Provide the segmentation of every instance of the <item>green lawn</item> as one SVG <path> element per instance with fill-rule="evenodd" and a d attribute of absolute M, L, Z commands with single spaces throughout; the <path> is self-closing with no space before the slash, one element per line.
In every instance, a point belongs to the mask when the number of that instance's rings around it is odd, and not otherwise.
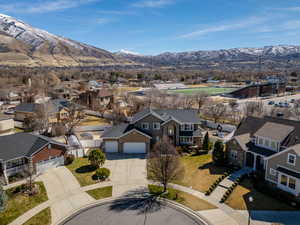
<path fill-rule="evenodd" d="M 225 88 L 207 87 L 199 87 L 197 88 L 180 89 L 176 90 L 169 90 L 168 93 L 181 94 L 191 95 L 201 93 L 205 93 L 209 95 L 221 94 L 230 92 L 231 91 L 236 90 L 233 88 Z"/>
<path fill-rule="evenodd" d="M 18 187 L 12 188 L 6 191 L 6 193 L 8 197 L 7 207 L 5 212 L 0 213 L 0 225 L 5 225 L 10 223 L 18 217 L 20 216 L 29 210 L 44 202 L 48 200 L 48 196 L 47 195 L 46 190 L 42 182 L 35 182 L 39 185 L 40 189 L 40 193 L 34 196 L 27 196 L 21 193 L 18 193 Z"/>
<path fill-rule="evenodd" d="M 34 216 L 22 225 L 50 225 L 51 223 L 51 211 L 49 206 L 48 208 L 47 208 L 43 210 L 39 213 Z"/>
<path fill-rule="evenodd" d="M 105 187 L 91 190 L 87 191 L 88 194 L 95 199 L 98 200 L 105 198 L 111 197 L 112 195 L 112 186 L 107 186 L 109 187 Z"/>
<path fill-rule="evenodd" d="M 217 208 L 215 206 L 205 201 L 190 194 L 180 191 L 170 188 L 168 188 L 168 193 L 166 194 L 161 195 L 161 197 L 166 198 L 170 200 L 175 201 L 188 207 L 195 211 L 213 209 Z M 163 189 L 162 187 L 155 185 L 148 185 L 149 192 L 152 194 L 159 195 L 162 193 Z"/>
<path fill-rule="evenodd" d="M 203 192 L 205 192 L 214 182 L 217 179 L 225 173 L 227 169 L 223 167 L 216 166 L 212 163 L 212 159 L 211 155 L 207 154 L 203 155 L 195 156 L 185 156 L 181 158 L 183 165 L 185 169 L 185 173 L 183 179 L 173 182 L 184 186 L 191 187 L 196 190 Z"/>
<path fill-rule="evenodd" d="M 95 174 L 95 169 L 91 167 L 89 162 L 88 159 L 89 158 L 76 158 L 73 162 L 72 164 L 66 166 L 72 173 L 76 178 L 80 184 L 81 186 L 85 186 L 95 184 L 96 182 L 97 181 L 93 179 L 94 172 Z"/>
<path fill-rule="evenodd" d="M 296 209 L 280 201 L 260 192 L 255 189 L 254 189 L 252 181 L 249 179 L 244 179 L 241 183 L 241 184 L 237 186 L 229 197 L 226 201 L 226 205 L 227 204 L 234 209 L 241 210 L 292 210 L 296 210 Z M 249 200 L 249 196 L 252 196 L 254 200 L 253 203 L 249 203 L 248 198 Z"/>

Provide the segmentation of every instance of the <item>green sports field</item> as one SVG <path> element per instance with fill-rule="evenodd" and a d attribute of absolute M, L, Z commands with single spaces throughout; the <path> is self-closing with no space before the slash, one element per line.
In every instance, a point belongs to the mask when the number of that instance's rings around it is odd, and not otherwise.
<path fill-rule="evenodd" d="M 198 88 L 193 88 L 183 89 L 173 90 L 169 90 L 168 93 L 172 94 L 182 94 L 191 95 L 201 93 L 205 93 L 209 95 L 213 95 L 227 93 L 232 91 L 236 89 L 234 88 L 226 88 L 208 87 L 200 87 Z"/>

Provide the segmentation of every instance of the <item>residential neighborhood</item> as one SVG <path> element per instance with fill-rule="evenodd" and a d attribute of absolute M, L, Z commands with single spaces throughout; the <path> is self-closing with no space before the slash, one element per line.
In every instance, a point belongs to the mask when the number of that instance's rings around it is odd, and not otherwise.
<path fill-rule="evenodd" d="M 95 0 L 0 0 L 0 225 L 300 225 L 300 82 L 299 1 L 245 1 L 149 0 L 115 1 Z"/>

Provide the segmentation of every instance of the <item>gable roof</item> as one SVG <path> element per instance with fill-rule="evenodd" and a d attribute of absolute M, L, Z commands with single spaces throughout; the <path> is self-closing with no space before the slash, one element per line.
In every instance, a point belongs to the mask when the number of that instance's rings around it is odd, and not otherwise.
<path fill-rule="evenodd" d="M 266 122 L 259 130 L 254 133 L 255 136 L 259 136 L 267 138 L 278 141 L 282 141 L 296 128 L 292 126 L 279 123 L 270 122 Z M 275 132 L 272 132 L 273 131 Z"/>
<path fill-rule="evenodd" d="M 191 109 L 151 109 L 149 108 L 137 113 L 133 116 L 132 121 L 131 123 L 135 123 L 140 120 L 149 115 L 153 115 L 165 122 L 166 121 L 170 120 L 172 118 L 181 123 L 193 123 L 200 124 L 201 122 L 200 118 L 199 118 L 197 110 Z"/>
<path fill-rule="evenodd" d="M 57 144 L 57 145 L 66 146 L 63 144 L 55 141 L 47 137 L 46 137 L 39 135 L 35 135 L 27 133 L 18 133 L 13 135 L 1 136 L 0 139 L 0 147 L 1 145 L 0 154 L 0 160 L 9 160 L 22 157 L 29 157 L 33 155 L 34 153 L 50 143 Z"/>
<path fill-rule="evenodd" d="M 268 122 L 272 124 L 274 123 L 283 125 L 291 127 L 293 127 L 293 130 L 282 141 L 282 145 L 286 147 L 295 146 L 293 145 L 300 144 L 300 121 L 296 121 L 292 120 L 282 119 L 274 117 L 268 117 L 268 116 L 261 118 L 253 117 L 249 117 L 245 118 L 239 125 L 236 130 L 234 136 L 239 136 L 245 134 L 249 134 L 249 137 L 255 136 L 253 135 Z M 267 130 L 266 135 L 269 133 L 275 133 L 280 132 L 282 131 L 276 130 L 275 132 L 274 128 L 271 128 L 271 130 Z M 275 134 L 268 134 L 271 135 L 277 135 Z M 289 127 L 287 130 L 290 129 Z"/>
<path fill-rule="evenodd" d="M 151 135 L 150 135 L 139 129 L 135 127 L 131 124 L 127 124 L 123 123 L 112 127 L 105 131 L 101 137 L 105 139 L 112 138 L 119 138 L 124 136 L 134 131 L 135 131 L 141 134 L 150 138 L 152 138 Z"/>
<path fill-rule="evenodd" d="M 35 103 L 22 103 L 20 104 L 15 107 L 15 111 L 18 112 L 30 112 L 32 113 L 37 111 L 39 106 L 39 104 Z"/>

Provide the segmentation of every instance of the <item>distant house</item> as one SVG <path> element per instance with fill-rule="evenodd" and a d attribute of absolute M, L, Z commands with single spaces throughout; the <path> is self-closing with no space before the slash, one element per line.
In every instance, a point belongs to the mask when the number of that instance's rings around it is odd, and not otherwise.
<path fill-rule="evenodd" d="M 156 83 L 158 84 L 153 84 L 156 89 L 161 90 L 170 90 L 179 89 L 183 89 L 188 88 L 182 83 Z"/>
<path fill-rule="evenodd" d="M 17 121 L 24 122 L 27 120 L 25 119 L 31 119 L 35 118 L 41 113 L 46 111 L 48 116 L 48 122 L 51 123 L 56 123 L 64 119 L 68 118 L 69 112 L 69 108 L 71 104 L 70 102 L 64 99 L 53 99 L 55 100 L 51 100 L 44 104 L 34 103 L 22 103 L 15 107 L 15 115 L 14 119 Z"/>
<path fill-rule="evenodd" d="M 280 189 L 293 195 L 300 201 L 300 122 L 290 120 L 268 117 L 260 118 L 248 117 L 240 123 L 231 140 L 227 142 L 227 154 L 229 163 L 241 167 L 246 167 L 251 168 L 255 171 L 263 173 L 267 184 L 276 189 Z"/>
<path fill-rule="evenodd" d="M 197 114 L 197 110 L 171 109 L 147 109 L 134 115 L 131 122 L 128 124 L 121 124 L 113 127 L 105 131 L 102 137 L 104 144 L 104 150 L 107 152 L 134 153 L 146 153 L 150 151 L 150 147 L 165 136 L 167 136 L 175 146 L 182 146 L 199 145 L 201 144 L 202 136 L 201 121 Z"/>
<path fill-rule="evenodd" d="M 18 174 L 24 174 L 28 171 L 30 166 L 33 170 L 34 174 L 44 173 L 43 172 L 50 168 L 54 168 L 58 166 L 64 165 L 64 158 L 67 151 L 67 146 L 61 143 L 55 141 L 44 136 L 37 135 L 33 135 L 28 133 L 18 133 L 13 135 L 1 136 L 0 139 L 0 176 L 8 185 L 9 181 L 9 177 Z"/>
<path fill-rule="evenodd" d="M 114 101 L 114 97 L 113 93 L 110 89 L 106 89 L 105 88 L 98 90 L 94 90 L 92 91 L 90 90 L 80 94 L 79 97 L 79 103 L 92 109 L 94 109 L 98 106 L 104 106 L 108 108 L 108 109 L 111 108 L 112 104 Z"/>

